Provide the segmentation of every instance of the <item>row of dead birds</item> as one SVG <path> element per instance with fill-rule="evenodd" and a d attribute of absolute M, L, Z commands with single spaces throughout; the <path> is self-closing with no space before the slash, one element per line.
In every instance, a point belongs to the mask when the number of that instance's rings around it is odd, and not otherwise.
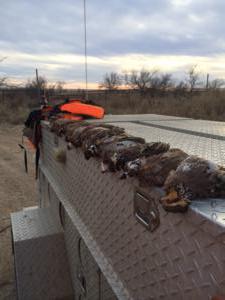
<path fill-rule="evenodd" d="M 146 143 L 143 138 L 128 135 L 123 128 L 107 124 L 80 122 L 63 119 L 59 119 L 51 122 L 51 130 L 59 136 L 64 136 L 68 144 L 68 149 L 74 146 L 82 148 L 85 158 L 98 157 L 101 159 L 101 166 L 102 172 L 113 172 L 120 171 L 121 179 L 134 176 L 138 178 L 140 186 L 149 191 L 156 191 L 162 205 L 165 210 L 175 212 L 182 212 L 186 211 L 191 200 L 207 198 L 225 198 L 225 168 L 207 160 L 195 156 L 191 156 L 179 149 L 170 148 L 169 144 L 161 142 L 156 142 Z"/>

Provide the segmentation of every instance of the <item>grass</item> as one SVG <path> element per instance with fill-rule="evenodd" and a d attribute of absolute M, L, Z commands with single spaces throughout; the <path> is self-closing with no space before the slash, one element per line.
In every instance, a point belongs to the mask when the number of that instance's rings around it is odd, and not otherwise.
<path fill-rule="evenodd" d="M 170 115 L 210 120 L 221 121 L 225 120 L 225 90 L 210 90 L 208 91 L 204 91 L 191 93 L 179 91 L 161 92 L 157 91 L 145 93 L 141 93 L 137 91 L 120 92 L 106 91 L 98 91 L 90 93 L 89 99 L 94 101 L 95 103 L 104 107 L 106 112 L 110 114 L 140 114 L 149 113 Z M 22 124 L 25 120 L 30 110 L 33 109 L 38 102 L 34 96 L 25 93 L 21 94 L 14 91 L 14 93 L 9 95 L 10 97 L 4 99 L 4 103 L 0 101 L 0 123 Z M 81 96 L 74 91 L 71 97 L 73 98 L 78 98 Z"/>
<path fill-rule="evenodd" d="M 178 95 L 178 96 L 171 92 L 163 95 L 157 95 L 153 96 L 149 95 L 132 94 L 128 95 L 109 95 L 107 99 L 98 101 L 96 98 L 96 102 L 103 105 L 108 113 L 115 114 L 140 114 L 149 113 L 171 115 L 194 118 L 195 119 L 202 119 L 220 121 L 225 121 L 225 91 L 205 91 L 200 93 L 194 94 Z"/>
<path fill-rule="evenodd" d="M 24 123 L 28 115 L 30 110 L 28 106 L 24 104 L 16 106 L 14 106 L 5 103 L 0 105 L 0 123 L 9 123 L 15 125 Z"/>

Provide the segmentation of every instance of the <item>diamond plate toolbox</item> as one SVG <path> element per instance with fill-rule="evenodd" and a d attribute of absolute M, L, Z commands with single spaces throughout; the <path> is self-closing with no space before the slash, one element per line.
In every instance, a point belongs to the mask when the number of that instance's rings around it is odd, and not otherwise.
<path fill-rule="evenodd" d="M 43 126 L 43 139 L 41 147 L 40 180 L 45 182 L 40 190 L 45 195 L 44 200 L 51 194 L 51 200 L 45 200 L 47 206 L 51 204 L 57 214 L 60 201 L 65 211 L 63 215 L 66 241 L 74 287 L 79 293 L 79 299 L 133 299 L 137 300 L 158 299 L 208 299 L 217 294 L 225 294 L 225 202 L 217 200 L 197 201 L 191 205 L 189 211 L 185 214 L 176 214 L 166 213 L 159 205 L 157 209 L 160 217 L 160 224 L 157 229 L 151 232 L 136 219 L 134 212 L 135 187 L 137 183 L 134 179 L 120 180 L 116 174 L 108 173 L 102 174 L 100 170 L 100 163 L 95 159 L 85 160 L 81 150 L 74 148 L 66 152 L 66 163 L 57 162 L 54 157 L 55 148 L 66 148 L 66 142 L 61 138 L 57 138 L 50 132 L 46 123 Z M 99 285 L 98 270 L 102 272 L 104 279 L 101 281 L 107 283 L 105 290 L 111 290 L 104 296 L 95 291 Z M 78 260 L 76 256 L 80 236 L 82 243 L 84 257 Z M 90 265 L 90 270 L 85 270 L 85 276 L 82 272 L 81 261 L 87 261 L 86 266 Z M 85 295 L 86 284 L 93 287 L 93 294 L 89 296 Z"/>
<path fill-rule="evenodd" d="M 15 270 L 17 293 L 17 299 L 22 300 L 37 300 L 41 299 L 46 300 L 51 299 L 68 300 L 73 300 L 73 294 L 72 283 L 70 279 L 69 265 L 66 254 L 64 235 L 59 222 L 55 219 L 54 212 L 49 208 L 39 208 L 37 209 L 30 209 L 13 213 L 11 215 L 12 227 Z"/>
<path fill-rule="evenodd" d="M 48 207 L 55 215 L 55 216 L 60 218 L 65 238 L 67 249 L 67 256 L 68 256 L 75 299 L 83 299 L 98 300 L 100 299 L 113 300 L 117 299 L 105 277 L 85 243 L 83 237 L 87 238 L 86 234 L 82 231 L 82 237 L 72 220 L 75 216 L 74 222 L 76 223 L 79 217 L 73 214 L 71 218 L 60 201 L 54 188 L 54 183 L 52 186 L 40 169 L 39 176 L 40 184 L 43 188 L 41 191 L 42 207 Z M 48 194 L 49 198 L 48 201 L 44 201 L 45 189 L 48 189 Z M 91 248 L 96 247 L 93 243 Z"/>

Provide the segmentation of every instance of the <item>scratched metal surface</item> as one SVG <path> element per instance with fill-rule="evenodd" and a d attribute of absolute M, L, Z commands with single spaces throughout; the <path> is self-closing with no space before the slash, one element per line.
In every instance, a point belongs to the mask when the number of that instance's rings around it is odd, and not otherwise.
<path fill-rule="evenodd" d="M 189 118 L 181 117 L 171 116 L 152 114 L 135 114 L 131 115 L 106 115 L 105 114 L 104 119 L 98 120 L 91 120 L 91 122 L 120 122 L 139 121 L 162 121 L 171 120 L 175 121 L 182 120 L 186 120 Z"/>
<path fill-rule="evenodd" d="M 162 122 L 151 120 L 145 121 L 139 120 L 145 124 L 156 126 L 161 126 L 173 129 L 181 130 L 195 134 L 201 134 L 205 136 L 212 136 L 215 138 L 220 139 L 223 137 L 225 141 L 225 122 L 206 121 L 204 120 L 181 120 L 177 121 L 171 120 L 165 120 Z"/>
<path fill-rule="evenodd" d="M 77 212 L 74 205 L 65 195 L 65 186 L 57 184 L 48 168 L 46 168 L 42 163 L 40 166 L 40 171 L 42 178 L 46 177 L 42 184 L 47 185 L 49 183 L 52 197 L 51 204 L 49 207 L 57 216 L 59 213 L 59 208 L 57 212 L 55 208 L 61 202 L 66 211 L 65 218 L 64 229 L 68 258 L 69 258 L 72 281 L 74 292 L 77 298 L 74 299 L 105 300 L 113 300 L 117 299 L 126 300 L 131 300 L 133 299 L 122 283 L 118 278 L 118 276 L 115 272 L 108 257 L 104 256 L 99 246 L 93 238 L 89 230 Z M 87 290 L 85 295 L 83 293 L 77 276 L 80 270 L 81 262 L 78 251 L 78 241 L 81 236 L 86 246 L 88 247 L 84 247 L 85 253 L 82 254 L 88 255 L 87 262 L 84 258 L 82 264 L 87 266 L 80 271 L 87 270 L 84 273 L 87 285 Z M 96 277 L 96 270 L 101 269 L 101 278 L 99 283 L 99 278 Z M 94 259 L 97 263 L 92 263 Z M 87 264 L 89 264 L 89 270 L 87 265 Z M 92 261 L 90 266 L 90 260 Z"/>
<path fill-rule="evenodd" d="M 41 208 L 12 213 L 11 216 L 14 250 L 17 291 L 18 300 L 37 300 L 41 299 L 45 300 L 54 299 L 73 299 L 73 293 L 69 270 L 69 266 L 66 254 L 65 242 L 62 228 L 56 219 L 54 214 L 50 208 Z"/>
<path fill-rule="evenodd" d="M 67 164 L 61 164 L 55 161 L 52 149 L 55 147 L 53 134 L 49 132 L 48 128 L 44 126 L 41 162 L 41 169 L 67 210 L 69 216 L 81 236 L 119 299 L 210 299 L 214 294 L 225 293 L 225 221 L 224 202 L 214 202 L 218 200 L 209 200 L 204 202 L 205 207 L 201 207 L 197 201 L 189 210 L 187 214 L 168 214 L 159 206 L 161 224 L 155 232 L 151 233 L 136 221 L 133 210 L 134 184 L 138 184 L 133 178 L 122 182 L 116 174 L 100 174 L 100 162 L 94 159 L 86 161 L 80 149 L 73 149 L 67 152 Z M 146 131 L 146 127 L 129 123 L 123 123 L 130 133 L 158 140 L 171 136 L 168 131 L 156 129 Z M 197 155 L 201 155 L 203 149 L 202 140 L 192 144 L 183 141 L 187 148 L 195 147 Z M 174 137 L 175 132 L 171 133 L 173 145 L 177 147 L 181 144 L 181 134 Z M 66 142 L 60 138 L 58 147 L 66 149 Z M 212 158 L 211 152 L 208 158 Z"/>
<path fill-rule="evenodd" d="M 74 290 L 75 299 L 100 300 L 102 299 L 107 300 L 116 300 L 117 298 L 113 292 L 105 277 L 101 271 L 97 263 L 91 254 L 89 250 L 70 217 L 65 211 L 66 214 L 62 215 L 61 221 L 63 222 L 64 234 L 65 239 L 67 247 L 67 254 L 69 261 L 73 288 Z M 51 185 L 47 178 L 44 174 L 40 168 L 39 173 L 39 181 L 41 188 L 41 192 L 42 206 L 45 207 L 47 206 L 49 210 L 53 213 L 56 220 L 59 216 L 60 208 L 60 201 L 55 190 L 54 189 L 54 185 Z M 85 281 L 85 291 L 82 289 L 80 281 L 78 279 L 78 274 L 82 275 Z M 47 189 L 47 195 L 45 194 Z"/>
<path fill-rule="evenodd" d="M 216 135 L 221 136 L 225 136 L 225 122 L 212 121 L 204 120 L 197 120 L 189 118 L 172 116 L 152 114 L 139 114 L 137 115 L 105 115 L 104 119 L 100 121 L 101 122 L 139 122 L 143 122 L 149 124 L 157 124 L 163 126 L 170 127 L 176 129 L 182 129 L 191 131 L 196 132 Z M 99 122 L 98 120 L 91 120 L 91 122 Z"/>
<path fill-rule="evenodd" d="M 156 141 L 160 141 L 169 143 L 173 147 L 181 149 L 189 154 L 196 155 L 213 161 L 218 164 L 225 165 L 225 141 L 215 139 L 211 138 L 202 137 L 198 135 L 192 135 L 174 131 L 146 126 L 139 124 L 128 122 L 120 122 L 115 125 L 125 128 L 128 133 L 132 135 L 139 136 L 145 138 L 147 142 Z"/>
<path fill-rule="evenodd" d="M 19 241 L 25 241 L 29 239 L 41 237 L 48 235 L 58 234 L 58 233 L 62 232 L 61 226 L 54 217 L 50 209 L 35 209 L 34 210 L 24 211 L 13 213 L 11 215 L 13 231 L 13 238 L 15 243 Z"/>
<path fill-rule="evenodd" d="M 66 212 L 65 219 L 65 237 L 67 245 L 69 259 L 70 263 L 71 273 L 73 280 L 72 280 L 76 297 L 79 299 L 83 297 L 83 299 L 92 300 L 116 300 L 117 298 L 113 292 L 105 277 L 100 270 L 100 269 L 90 251 L 81 237 L 76 227 L 67 213 Z M 82 276 L 83 280 L 83 287 L 78 278 L 78 275 Z"/>

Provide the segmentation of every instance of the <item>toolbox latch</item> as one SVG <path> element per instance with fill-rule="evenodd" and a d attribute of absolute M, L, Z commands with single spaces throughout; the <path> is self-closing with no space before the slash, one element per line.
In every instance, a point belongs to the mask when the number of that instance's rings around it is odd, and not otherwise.
<path fill-rule="evenodd" d="M 158 207 L 155 202 L 155 200 L 148 195 L 148 194 L 138 190 L 135 191 L 134 200 L 134 213 L 135 217 L 140 224 L 141 224 L 147 229 L 152 232 L 153 231 L 158 227 L 160 223 L 160 219 Z"/>

